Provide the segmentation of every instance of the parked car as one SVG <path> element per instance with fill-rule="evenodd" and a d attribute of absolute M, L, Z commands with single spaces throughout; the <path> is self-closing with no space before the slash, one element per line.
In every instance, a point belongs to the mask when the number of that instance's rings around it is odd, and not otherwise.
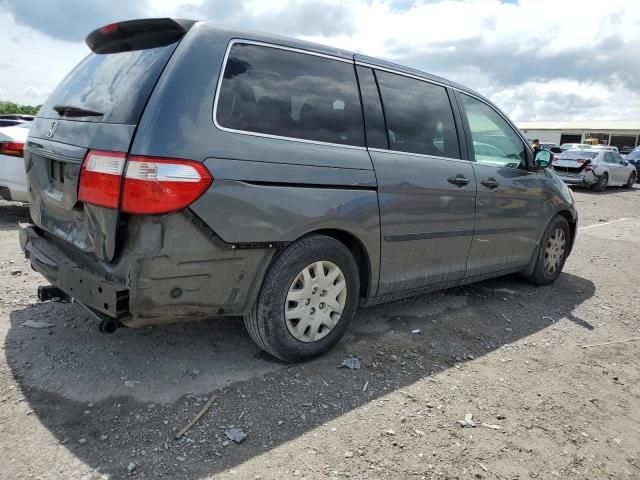
<path fill-rule="evenodd" d="M 23 155 L 25 142 L 29 132 L 30 124 L 18 124 L 20 125 L 5 127 L 0 127 L 0 173 L 0 197 L 7 200 L 19 201 L 24 202 L 28 201 L 28 192 L 25 166 Z"/>
<path fill-rule="evenodd" d="M 0 119 L 11 120 L 32 121 L 34 120 L 35 116 L 26 114 L 0 114 Z"/>
<path fill-rule="evenodd" d="M 22 124 L 26 122 L 22 120 L 10 119 L 4 119 L 0 118 L 0 128 L 14 126 Z"/>
<path fill-rule="evenodd" d="M 614 152 L 617 154 L 620 152 L 616 146 L 599 145 L 595 145 L 590 148 L 597 150 L 602 150 Z"/>
<path fill-rule="evenodd" d="M 611 185 L 621 185 L 629 188 L 636 182 L 637 174 L 635 167 L 615 152 L 604 149 L 597 149 L 593 148 L 582 150 L 570 150 L 558 155 L 553 162 L 553 171 L 567 184 L 587 186 L 601 192 Z"/>
<path fill-rule="evenodd" d="M 112 332 L 118 327 L 227 316 L 244 316 L 247 330 L 260 348 L 285 361 L 300 361 L 325 352 L 341 338 L 359 307 L 516 272 L 535 284 L 545 285 L 557 280 L 576 237 L 577 214 L 570 190 L 557 176 L 545 170 L 552 155 L 542 149 L 536 157 L 514 124 L 487 99 L 465 87 L 419 71 L 331 47 L 186 20 L 150 19 L 110 24 L 89 34 L 86 41 L 92 52 L 57 87 L 38 114 L 25 147 L 33 224 L 20 228 L 20 243 L 32 266 L 55 286 L 39 290 L 41 299 L 67 294 L 99 319 L 101 331 Z M 474 145 L 488 145 L 479 156 Z"/>
<path fill-rule="evenodd" d="M 553 153 L 556 154 L 562 153 L 563 150 L 562 150 L 558 144 L 552 143 L 540 143 L 540 148 L 548 150 Z"/>
<path fill-rule="evenodd" d="M 624 157 L 624 158 L 628 163 L 636 169 L 636 181 L 640 181 L 640 145 Z"/>
<path fill-rule="evenodd" d="M 620 153 L 623 157 L 628 154 L 631 153 L 634 149 L 634 147 L 632 146 L 624 146 L 620 151 Z"/>
<path fill-rule="evenodd" d="M 587 144 L 575 143 L 566 143 L 559 146 L 562 151 L 580 149 L 587 149 L 591 148 L 591 145 Z"/>

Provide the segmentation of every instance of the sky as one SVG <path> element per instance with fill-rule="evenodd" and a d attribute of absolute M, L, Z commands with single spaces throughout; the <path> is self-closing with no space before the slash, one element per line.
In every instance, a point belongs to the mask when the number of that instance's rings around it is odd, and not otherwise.
<path fill-rule="evenodd" d="M 640 120 L 640 2 L 636 0 L 587 1 L 583 0 L 238 0 L 0 0 L 0 29 L 3 39 L 0 46 L 0 100 L 33 105 L 41 104 L 61 79 L 89 52 L 83 40 L 91 30 L 114 21 L 137 18 L 170 16 L 206 20 L 302 38 L 388 60 L 444 77 L 472 88 L 490 98 L 516 121 L 547 120 Z"/>

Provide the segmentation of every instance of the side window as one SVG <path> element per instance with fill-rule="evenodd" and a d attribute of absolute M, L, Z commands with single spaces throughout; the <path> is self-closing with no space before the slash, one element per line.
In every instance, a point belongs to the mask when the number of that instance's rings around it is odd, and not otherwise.
<path fill-rule="evenodd" d="M 386 118 L 389 147 L 392 150 L 460 159 L 460 152 L 453 114 L 446 88 L 423 81 L 381 71 L 376 72 Z"/>
<path fill-rule="evenodd" d="M 461 94 L 471 133 L 475 155 L 475 160 L 480 163 L 501 167 L 516 168 L 525 163 L 525 146 L 521 139 L 509 124 L 493 109 L 484 103 L 465 94 Z"/>
<path fill-rule="evenodd" d="M 250 44 L 236 43 L 231 48 L 225 68 L 215 115 L 219 125 L 230 129 L 339 144 L 364 146 L 364 128 L 356 78 L 353 64 L 318 56 Z"/>
<path fill-rule="evenodd" d="M 607 163 L 616 163 L 612 154 L 613 153 L 607 152 L 605 152 L 604 157 L 604 161 Z"/>

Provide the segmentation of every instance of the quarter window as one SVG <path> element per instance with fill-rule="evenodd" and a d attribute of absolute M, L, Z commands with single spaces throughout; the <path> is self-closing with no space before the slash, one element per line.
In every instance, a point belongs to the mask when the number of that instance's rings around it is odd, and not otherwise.
<path fill-rule="evenodd" d="M 353 64 L 313 55 L 251 44 L 236 43 L 231 48 L 226 65 L 217 103 L 216 118 L 219 125 L 230 129 L 339 144 L 364 146 L 364 135 L 361 108 Z"/>
<path fill-rule="evenodd" d="M 389 148 L 392 150 L 460 159 L 460 152 L 455 124 L 451 106 L 446 88 L 423 81 L 381 71 L 376 71 L 386 117 Z"/>
<path fill-rule="evenodd" d="M 462 93 L 462 99 L 465 109 L 471 133 L 476 161 L 480 163 L 502 167 L 517 168 L 525 163 L 525 146 L 521 139 L 509 124 L 493 109 L 484 103 Z"/>

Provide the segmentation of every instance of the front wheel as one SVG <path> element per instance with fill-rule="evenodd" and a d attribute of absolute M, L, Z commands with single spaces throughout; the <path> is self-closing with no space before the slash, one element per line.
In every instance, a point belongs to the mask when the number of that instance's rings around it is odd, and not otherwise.
<path fill-rule="evenodd" d="M 563 268 L 569 251 L 570 239 L 570 230 L 569 225 L 566 219 L 560 215 L 556 215 L 552 220 L 543 234 L 534 269 L 530 275 L 525 275 L 524 279 L 537 285 L 547 285 L 553 283 L 559 276 Z"/>
<path fill-rule="evenodd" d="M 631 173 L 626 184 L 623 186 L 626 188 L 632 188 L 633 186 L 636 182 L 636 172 L 631 172 Z"/>
<path fill-rule="evenodd" d="M 245 319 L 245 325 L 252 338 L 258 346 L 275 357 L 288 362 L 302 361 L 323 354 L 336 344 L 344 334 L 357 309 L 360 289 L 358 267 L 349 249 L 339 241 L 325 235 L 310 235 L 299 240 L 291 245 L 275 260 L 265 277 L 255 305 Z"/>

